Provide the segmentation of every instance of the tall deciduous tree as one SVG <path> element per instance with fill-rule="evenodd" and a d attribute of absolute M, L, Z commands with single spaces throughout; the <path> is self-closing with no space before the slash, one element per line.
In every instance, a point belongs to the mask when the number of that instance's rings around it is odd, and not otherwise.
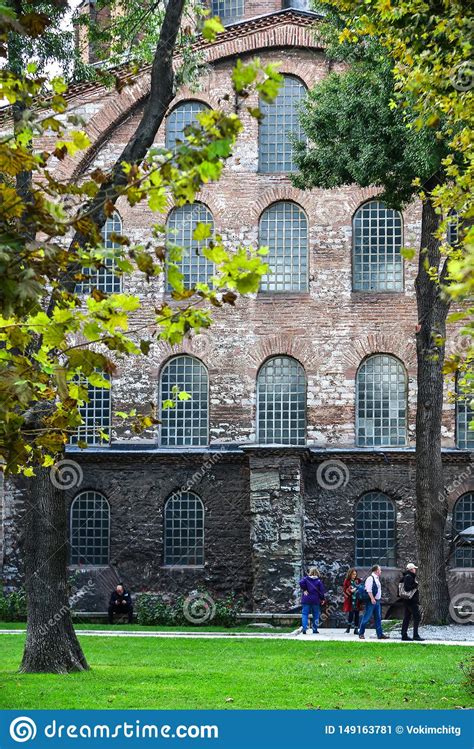
<path fill-rule="evenodd" d="M 441 451 L 441 428 L 446 326 L 449 304 L 445 289 L 448 274 L 446 257 L 442 256 L 437 230 L 442 220 L 434 205 L 433 192 L 448 179 L 443 163 L 449 148 L 435 128 L 411 127 L 416 117 L 408 107 L 398 107 L 394 102 L 393 62 L 376 39 L 364 38 L 361 43 L 338 43 L 337 34 L 341 28 L 341 19 L 329 11 L 327 30 L 330 54 L 347 65 L 344 72 L 330 74 L 310 92 L 301 116 L 308 143 L 299 143 L 297 161 L 300 170 L 294 181 L 301 189 L 315 186 L 327 188 L 353 184 L 381 187 L 380 199 L 393 208 L 401 208 L 418 195 L 422 196 L 422 224 L 416 292 L 418 315 L 416 338 L 418 371 L 418 393 L 416 427 L 416 532 L 421 578 L 421 590 L 425 621 L 434 623 L 447 620 L 449 602 L 444 557 L 444 532 L 448 506 L 445 500 Z"/>
<path fill-rule="evenodd" d="M 406 124 L 411 128 L 432 127 L 443 140 L 447 151 L 442 162 L 446 178 L 434 185 L 430 201 L 443 218 L 437 225 L 436 234 L 442 245 L 442 254 L 449 254 L 451 283 L 445 291 L 452 299 L 463 302 L 463 315 L 456 314 L 456 318 L 464 321 L 463 333 L 467 336 L 468 347 L 452 355 L 445 365 L 446 372 L 459 369 L 464 390 L 474 395 L 474 307 L 472 303 L 474 284 L 474 174 L 473 167 L 474 89 L 474 65 L 472 51 L 472 17 L 464 0 L 441 0 L 434 2 L 415 0 L 393 3 L 386 0 L 327 0 L 325 8 L 339 13 L 342 21 L 337 40 L 352 42 L 368 38 L 378 40 L 392 61 L 394 78 L 394 100 L 403 108 L 408 108 L 412 113 Z M 446 230 L 454 212 L 462 228 L 456 248 L 447 248 L 445 244 Z"/>
<path fill-rule="evenodd" d="M 210 226 L 199 224 L 193 237 L 208 244 L 201 251 L 217 267 L 214 282 L 185 289 L 178 262 L 183 248 L 168 248 L 162 224 L 156 223 L 147 244 L 137 245 L 124 236 L 112 237 L 120 247 L 112 252 L 101 246 L 100 230 L 121 195 L 132 206 L 144 200 L 153 211 L 164 212 L 169 193 L 178 205 L 192 201 L 204 183 L 218 179 L 242 126 L 236 112 L 203 111 L 197 124 L 188 128 L 184 143 L 172 153 L 153 146 L 154 138 L 176 91 L 173 61 L 185 0 L 168 0 L 151 70 L 150 93 L 135 133 L 110 171 L 95 170 L 79 183 L 63 183 L 51 172 L 51 163 L 90 145 L 77 117 L 68 115 L 64 81 L 58 78 L 51 81 L 52 92 L 41 109 L 43 81 L 35 76 L 35 65 L 21 72 L 8 65 L 0 70 L 0 97 L 5 96 L 22 114 L 15 119 L 13 132 L 0 139 L 0 262 L 2 271 L 0 333 L 0 450 L 7 474 L 22 473 L 27 484 L 28 504 L 25 521 L 25 571 L 28 608 L 27 640 L 21 670 L 64 673 L 89 667 L 73 630 L 68 601 L 66 509 L 59 482 L 50 481 L 55 461 L 61 458 L 71 433 L 81 421 L 79 409 L 88 396 L 83 380 L 94 386 L 110 385 L 101 372 L 113 374 L 115 357 L 146 354 L 154 336 L 176 343 L 189 331 L 207 327 L 211 321 L 209 307 L 235 303 L 237 292 L 256 291 L 261 274 L 267 272 L 259 251 L 240 247 L 229 253 L 218 235 L 211 236 Z M 166 272 L 173 290 L 174 304 L 163 303 L 156 311 L 155 327 L 150 337 L 136 321 L 141 299 L 127 294 L 106 294 L 91 284 L 89 271 L 99 268 L 112 256 L 121 275 L 142 272 L 149 280 Z M 253 84 L 268 101 L 276 94 L 280 78 L 272 66 L 262 69 L 257 62 L 235 68 L 231 81 L 238 100 Z M 43 32 L 46 21 L 32 31 L 20 8 L 0 8 L 0 40 L 10 44 L 12 34 L 19 38 Z M 47 132 L 58 134 L 52 151 L 34 151 L 35 137 Z M 202 31 L 211 38 L 222 27 L 211 19 Z M 92 288 L 84 296 L 77 292 L 77 282 L 87 281 Z M 155 417 L 144 414 L 136 428 L 151 426 Z M 64 240 L 72 232 L 72 242 Z"/>

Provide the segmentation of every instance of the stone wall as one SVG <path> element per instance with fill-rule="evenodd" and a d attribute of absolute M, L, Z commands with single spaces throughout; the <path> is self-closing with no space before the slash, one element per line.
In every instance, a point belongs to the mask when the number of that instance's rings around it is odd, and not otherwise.
<path fill-rule="evenodd" d="M 301 578 L 304 546 L 304 502 L 301 469 L 301 451 L 274 451 L 265 449 L 253 450 L 249 450 L 250 473 L 250 487 L 251 533 L 253 572 L 253 605 L 256 610 L 286 610 L 297 603 L 298 580 Z"/>
<path fill-rule="evenodd" d="M 246 608 L 261 611 L 288 611 L 299 604 L 299 576 L 314 563 L 320 570 L 332 604 L 339 608 L 342 582 L 347 569 L 354 565 L 354 507 L 364 492 L 384 491 L 396 504 L 396 567 L 384 569 L 384 595 L 387 601 L 395 601 L 400 568 L 417 558 L 414 531 L 414 454 L 401 451 L 352 453 L 289 448 L 246 448 L 229 451 L 198 451 L 186 454 L 157 452 L 70 453 L 84 471 L 81 485 L 64 493 L 67 509 L 78 492 L 94 488 L 109 500 L 111 515 L 110 566 L 103 568 L 71 568 L 75 587 L 82 592 L 76 606 L 81 610 L 104 610 L 110 588 L 120 578 L 133 592 L 154 591 L 169 599 L 203 587 L 219 599 L 231 591 L 243 596 Z M 191 489 L 201 497 L 205 508 L 205 563 L 203 568 L 164 567 L 163 562 L 163 510 L 166 499 L 179 488 Z M 3 578 L 8 590 L 20 586 L 22 579 L 21 554 L 22 526 L 21 519 L 27 503 L 20 483 L 9 484 L 5 503 L 5 550 Z M 460 494 L 474 490 L 474 470 L 469 454 L 446 454 L 445 459 L 446 493 L 451 510 Z M 467 592 L 472 586 L 472 575 L 458 569 L 450 576 L 450 586 L 457 592 Z M 450 567 L 452 529 L 449 515 L 446 528 L 446 557 Z"/>
<path fill-rule="evenodd" d="M 400 572 L 408 562 L 417 560 L 414 526 L 416 497 L 414 452 L 383 450 L 376 452 L 362 452 L 354 453 L 333 451 L 324 455 L 312 450 L 304 465 L 305 505 L 305 526 L 304 559 L 306 569 L 313 565 L 318 567 L 327 585 L 331 600 L 341 600 L 341 587 L 347 570 L 354 565 L 355 506 L 360 497 L 367 492 L 381 491 L 394 501 L 396 508 L 396 567 L 387 567 L 382 560 L 385 600 L 395 602 Z M 452 510 L 459 496 L 474 489 L 474 465 L 469 454 L 451 454 L 444 455 L 445 493 L 449 509 L 445 534 L 445 549 L 448 568 L 452 568 Z M 450 575 L 450 588 L 457 591 L 459 578 L 465 582 L 464 570 L 457 570 Z M 362 577 L 368 573 L 370 566 L 357 568 Z M 440 498 L 435 497 L 432 502 L 439 503 Z M 380 561 L 374 557 L 372 565 Z M 471 570 L 471 589 L 473 583 Z M 464 587 L 463 593 L 470 589 Z"/>
<path fill-rule="evenodd" d="M 211 454 L 203 451 L 187 455 L 127 454 L 119 455 L 74 455 L 84 474 L 80 485 L 64 492 L 67 509 L 78 492 L 93 489 L 103 494 L 110 504 L 110 568 L 133 591 L 159 591 L 174 595 L 202 586 L 220 597 L 232 590 L 243 595 L 250 603 L 252 582 L 250 538 L 249 471 L 242 454 L 224 452 Z M 165 567 L 163 563 L 163 511 L 166 500 L 174 492 L 184 487 L 198 494 L 205 507 L 205 564 L 203 568 L 188 569 Z M 10 483 L 6 498 L 6 551 L 3 571 L 4 579 L 9 586 L 17 586 L 21 580 L 20 552 L 22 507 L 19 500 L 25 496 L 20 483 Z M 100 576 L 110 579 L 109 569 L 94 572 L 94 585 L 101 592 Z M 106 605 L 89 593 L 87 598 L 96 609 Z M 83 584 L 88 575 L 78 575 Z M 71 568 L 75 574 L 78 568 Z"/>

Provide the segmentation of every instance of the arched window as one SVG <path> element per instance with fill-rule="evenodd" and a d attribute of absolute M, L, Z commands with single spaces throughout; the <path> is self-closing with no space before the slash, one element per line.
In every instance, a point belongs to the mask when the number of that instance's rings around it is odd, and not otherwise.
<path fill-rule="evenodd" d="M 170 496 L 166 502 L 164 512 L 164 564 L 172 566 L 200 566 L 204 564 L 204 506 L 199 496 L 192 492 L 180 491 Z"/>
<path fill-rule="evenodd" d="M 189 289 L 194 287 L 196 283 L 209 283 L 210 279 L 214 272 L 214 264 L 203 256 L 202 249 L 207 246 L 207 241 L 198 241 L 193 238 L 194 231 L 199 223 L 210 225 L 212 234 L 214 230 L 213 217 L 209 209 L 203 203 L 195 203 L 181 206 L 173 209 L 168 217 L 167 228 L 167 240 L 170 260 L 174 262 L 182 275 L 184 288 Z"/>
<path fill-rule="evenodd" d="M 82 272 L 87 278 L 76 286 L 77 293 L 90 294 L 94 288 L 105 293 L 121 293 L 122 289 L 122 276 L 115 274 L 116 264 L 114 257 L 106 257 L 101 268 L 87 267 L 82 268 Z M 120 215 L 115 211 L 106 221 L 101 231 L 102 242 L 104 247 L 108 250 L 118 249 L 121 245 L 112 241 L 111 237 L 112 233 L 120 235 L 122 232 L 122 221 Z"/>
<path fill-rule="evenodd" d="M 407 435 L 407 386 L 405 369 L 401 362 L 393 356 L 385 355 L 374 355 L 366 359 L 359 368 L 356 379 L 357 445 L 362 446 L 375 446 L 379 445 L 394 446 L 406 445 Z"/>
<path fill-rule="evenodd" d="M 262 444 L 278 444 L 301 445 L 306 443 L 306 379 L 304 369 L 295 359 L 285 356 L 276 356 L 265 362 L 258 373 L 257 382 L 257 406 L 258 442 Z"/>
<path fill-rule="evenodd" d="M 160 400 L 162 405 L 161 426 L 161 446 L 195 446 L 208 444 L 208 374 L 205 366 L 196 358 L 186 355 L 180 355 L 171 359 L 162 370 L 160 381 Z M 181 392 L 185 392 L 190 397 L 182 400 L 177 396 Z M 171 402 L 175 403 L 173 407 L 167 407 Z"/>
<path fill-rule="evenodd" d="M 259 171 L 264 173 L 287 172 L 295 171 L 296 167 L 293 158 L 293 150 L 292 139 L 303 140 L 305 136 L 299 118 L 299 105 L 306 94 L 307 89 L 300 79 L 286 74 L 276 99 L 271 104 L 260 100 L 260 109 L 263 115 L 259 128 Z"/>
<path fill-rule="evenodd" d="M 281 201 L 270 206 L 261 214 L 259 229 L 259 246 L 269 246 L 269 253 L 266 259 L 271 273 L 262 278 L 260 290 L 281 292 L 286 291 L 306 291 L 308 287 L 308 229 L 306 215 L 302 208 L 293 202 Z"/>
<path fill-rule="evenodd" d="M 356 505 L 355 512 L 355 564 L 362 566 L 371 566 L 377 563 L 388 566 L 396 566 L 396 512 L 394 504 L 385 494 L 378 492 L 369 492 L 361 497 Z"/>
<path fill-rule="evenodd" d="M 180 103 L 174 108 L 168 116 L 166 122 L 166 134 L 165 136 L 166 148 L 172 151 L 177 147 L 177 141 L 185 141 L 184 131 L 187 126 L 196 123 L 196 116 L 201 112 L 209 108 L 204 102 L 193 100 L 188 100 Z"/>
<path fill-rule="evenodd" d="M 221 21 L 225 25 L 237 22 L 244 16 L 244 0 L 212 0 L 211 7 L 211 15 L 220 17 Z"/>
<path fill-rule="evenodd" d="M 364 204 L 357 210 L 353 220 L 353 289 L 359 291 L 398 291 L 403 290 L 403 260 L 400 252 L 402 245 L 402 218 L 399 212 L 388 208 L 382 203 L 374 200 Z"/>
<path fill-rule="evenodd" d="M 455 537 L 464 530 L 474 526 L 474 492 L 463 494 L 456 502 L 453 512 L 453 532 Z M 457 539 L 454 558 L 454 563 L 456 567 L 474 567 L 474 544 Z"/>
<path fill-rule="evenodd" d="M 474 430 L 469 428 L 470 424 L 474 419 L 474 409 L 472 405 L 474 400 L 474 395 L 471 394 L 467 395 L 463 392 L 457 378 L 456 385 L 456 392 L 457 396 L 456 403 L 456 443 L 458 448 L 463 449 L 474 449 Z"/>
<path fill-rule="evenodd" d="M 80 442 L 84 442 L 91 446 L 108 445 L 110 440 L 105 439 L 103 435 L 105 432 L 110 438 L 111 428 L 111 388 L 96 387 L 87 382 L 88 401 L 83 404 L 79 409 L 80 414 L 84 423 L 77 428 L 77 433 L 71 437 L 71 444 L 77 444 Z M 101 373 L 104 378 L 109 380 L 109 375 L 105 373 Z"/>
<path fill-rule="evenodd" d="M 84 491 L 75 497 L 70 507 L 70 564 L 89 566 L 107 565 L 109 561 L 110 513 L 109 503 L 103 495 L 95 491 Z"/>

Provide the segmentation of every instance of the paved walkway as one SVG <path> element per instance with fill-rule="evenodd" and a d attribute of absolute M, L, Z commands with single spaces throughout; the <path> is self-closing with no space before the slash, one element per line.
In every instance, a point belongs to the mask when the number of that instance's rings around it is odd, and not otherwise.
<path fill-rule="evenodd" d="M 370 629 L 365 632 L 365 641 L 359 640 L 358 636 L 354 636 L 353 632 L 346 634 L 344 629 L 339 629 L 321 628 L 318 634 L 313 634 L 309 629 L 306 635 L 302 634 L 301 629 L 296 630 L 292 635 L 293 640 L 314 642 L 317 641 L 330 641 L 367 643 L 379 643 L 383 645 L 387 643 L 398 643 L 403 646 L 421 646 L 431 644 L 469 646 L 474 647 L 474 629 L 470 633 L 471 639 L 452 639 L 451 633 L 440 633 L 436 637 L 426 638 L 424 642 L 402 641 L 401 636 L 399 632 L 388 632 L 389 640 L 378 640 L 374 630 Z M 425 633 L 421 632 L 421 636 L 425 637 Z M 442 629 L 450 629 L 448 628 L 439 628 Z"/>
<path fill-rule="evenodd" d="M 431 644 L 445 645 L 474 646 L 474 640 L 428 639 L 423 642 L 402 642 L 399 635 L 392 635 L 390 640 L 379 641 L 371 629 L 366 631 L 366 641 L 360 641 L 358 637 L 352 634 L 347 634 L 341 629 L 322 628 L 317 636 L 310 631 L 304 636 L 299 628 L 290 633 L 252 633 L 176 632 L 138 631 L 110 629 L 98 630 L 76 629 L 76 633 L 81 636 L 101 637 L 154 638 L 213 639 L 273 639 L 294 640 L 306 642 L 327 642 L 336 641 L 340 642 L 373 643 L 378 643 L 382 646 L 387 643 L 398 643 L 403 646 L 421 646 Z M 0 634 L 25 634 L 25 630 L 15 629 L 0 630 Z"/>

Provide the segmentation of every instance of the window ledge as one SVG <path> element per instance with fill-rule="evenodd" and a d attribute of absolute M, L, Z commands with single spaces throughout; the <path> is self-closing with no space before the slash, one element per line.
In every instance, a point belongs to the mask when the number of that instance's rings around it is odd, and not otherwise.
<path fill-rule="evenodd" d="M 204 570 L 206 565 L 160 565 L 160 569 L 168 570 L 176 570 L 180 571 L 191 570 L 195 571 L 196 570 Z"/>
<path fill-rule="evenodd" d="M 401 296 L 405 295 L 406 291 L 405 289 L 399 290 L 359 290 L 351 289 L 351 295 L 357 297 L 369 297 L 373 298 L 378 296 L 382 297 L 391 296 L 395 296 L 397 295 Z"/>
<path fill-rule="evenodd" d="M 299 299 L 310 298 L 311 294 L 307 289 L 303 291 L 258 291 L 256 298 L 257 300 L 266 301 L 272 301 L 275 299 L 281 299 L 285 301 L 289 299 L 295 298 Z"/>

